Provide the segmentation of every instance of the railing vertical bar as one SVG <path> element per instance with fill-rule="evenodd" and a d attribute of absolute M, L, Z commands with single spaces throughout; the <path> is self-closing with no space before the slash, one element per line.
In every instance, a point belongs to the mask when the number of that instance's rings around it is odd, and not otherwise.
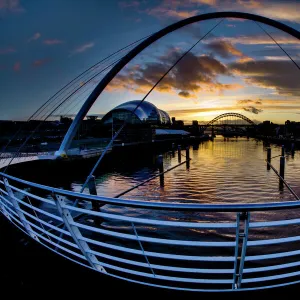
<path fill-rule="evenodd" d="M 151 265 L 146 254 L 145 253 L 143 246 L 140 240 L 136 229 L 134 223 L 131 223 L 135 234 L 140 247 L 142 251 L 146 261 L 149 266 L 150 269 L 154 277 L 155 277 L 155 273 L 152 267 L 151 266 Z"/>
<path fill-rule="evenodd" d="M 29 197 L 27 195 L 26 197 L 27 199 L 32 208 L 32 210 L 39 223 L 41 227 L 43 232 L 44 232 L 45 236 L 46 234 L 48 238 L 51 242 L 51 238 L 50 237 L 47 233 L 47 232 L 44 227 L 42 223 L 40 222 L 40 218 L 38 216 L 36 212 L 33 208 L 33 206 L 31 202 Z"/>
<path fill-rule="evenodd" d="M 6 218 L 10 221 L 11 221 L 10 215 L 9 214 L 6 209 L 2 203 L 2 201 L 0 201 L 0 207 L 2 211 L 2 212 Z M 3 198 L 4 197 L 2 191 L 1 187 L 0 189 L 0 194 Z M 2 184 L 2 181 L 1 182 Z M 4 182 L 3 183 L 4 185 Z"/>
<path fill-rule="evenodd" d="M 16 201 L 14 197 L 14 193 L 10 187 L 7 178 L 3 178 L 5 188 L 7 189 L 9 199 L 13 205 L 14 208 L 17 213 L 19 218 L 25 229 L 30 236 L 37 241 L 39 241 L 38 237 L 35 235 L 31 227 L 28 223 L 27 220 L 20 207 L 18 201 Z"/>
<path fill-rule="evenodd" d="M 234 265 L 234 271 L 233 278 L 232 289 L 236 289 L 237 288 L 237 284 L 236 279 L 237 281 L 237 276 L 238 260 L 239 242 L 240 223 L 240 213 L 237 213 L 236 218 L 236 243 L 234 255 L 235 256 Z"/>
<path fill-rule="evenodd" d="M 243 240 L 241 257 L 240 262 L 239 271 L 238 283 L 237 285 L 239 289 L 241 286 L 243 274 L 244 264 L 246 255 L 248 238 L 249 228 L 250 216 L 250 212 L 247 212 L 245 217 L 244 224 L 244 231 Z"/>
<path fill-rule="evenodd" d="M 74 225 L 74 220 L 69 210 L 63 207 L 65 204 L 65 199 L 63 196 L 54 194 L 53 192 L 53 198 L 55 201 L 58 213 L 62 218 L 66 227 L 70 233 L 74 241 L 77 245 L 86 259 L 93 269 L 103 273 L 107 273 L 105 269 L 103 268 L 98 260 L 94 254 L 90 253 L 92 251 L 91 250 L 88 244 L 82 239 L 83 237 L 78 227 Z M 57 245 L 58 247 L 58 242 Z"/>

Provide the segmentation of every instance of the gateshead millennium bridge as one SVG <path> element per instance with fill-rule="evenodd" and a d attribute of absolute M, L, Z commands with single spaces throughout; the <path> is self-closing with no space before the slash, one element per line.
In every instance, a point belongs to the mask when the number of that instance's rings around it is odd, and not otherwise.
<path fill-rule="evenodd" d="M 75 192 L 31 182 L 9 174 L 9 164 L 0 173 L 0 208 L 3 215 L 18 228 L 37 242 L 60 255 L 83 266 L 113 277 L 150 286 L 192 291 L 240 291 L 283 286 L 300 282 L 300 236 L 298 231 L 288 229 L 300 226 L 300 217 L 287 217 L 289 211 L 298 212 L 300 208 L 299 196 L 293 191 L 290 201 L 261 203 L 203 204 L 189 202 L 179 203 L 144 201 L 120 198 L 126 191 L 114 197 L 104 197 L 97 194 L 95 187 L 95 172 L 119 135 L 128 124 L 127 119 L 113 135 L 109 143 L 102 149 L 99 157 L 87 177 L 79 192 Z M 216 18 L 219 22 L 200 38 L 187 52 L 183 53 L 171 67 L 136 105 L 132 112 L 136 112 L 147 97 L 180 60 L 220 24 L 224 18 L 241 18 L 253 21 L 269 35 L 260 23 L 274 27 L 300 40 L 300 33 L 292 28 L 277 21 L 251 14 L 235 12 L 218 12 L 191 17 L 173 24 L 116 52 L 77 77 L 46 102 L 30 119 L 47 120 L 64 108 L 70 109 L 77 105 L 81 106 L 54 157 L 59 163 L 67 153 L 82 121 L 94 103 L 114 77 L 135 57 L 143 50 L 153 43 L 171 32 L 190 24 Z M 212 126 L 227 117 L 238 117 L 252 126 L 253 122 L 244 116 L 235 114 L 225 114 L 214 119 L 206 125 Z M 283 183 L 292 191 L 293 190 L 282 176 L 275 170 Z M 266 213 L 272 214 L 272 221 L 260 217 Z M 160 169 L 159 177 L 175 168 L 164 170 Z M 22 148 L 31 137 L 30 134 L 20 148 L 18 153 L 22 153 Z M 84 99 L 83 103 L 78 102 L 77 96 L 81 93 Z M 89 84 L 95 80 L 98 84 L 91 89 Z M 152 179 L 150 178 L 129 189 L 137 187 Z M 254 229 L 259 229 L 260 235 L 253 235 Z M 11 158 L 10 162 L 20 157 L 16 154 Z M 187 148 L 186 162 L 190 160 Z M 111 226 L 104 226 L 108 221 Z M 103 210 L 104 206 L 112 208 Z M 269 156 L 268 163 L 272 167 Z M 34 131 L 38 131 L 41 124 Z"/>

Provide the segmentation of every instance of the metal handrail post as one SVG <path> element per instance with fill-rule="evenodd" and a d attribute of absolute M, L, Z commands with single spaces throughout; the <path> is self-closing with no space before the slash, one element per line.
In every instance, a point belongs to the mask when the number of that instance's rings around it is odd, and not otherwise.
<path fill-rule="evenodd" d="M 11 202 L 16 212 L 26 231 L 31 237 L 37 241 L 39 241 L 38 237 L 37 236 L 34 232 L 31 227 L 28 223 L 25 216 L 22 211 L 17 200 L 15 198 L 14 193 L 10 187 L 7 178 L 3 178 L 4 185 L 7 191 L 9 199 Z"/>
<path fill-rule="evenodd" d="M 107 273 L 105 269 L 103 268 L 98 260 L 95 255 L 91 253 L 91 250 L 89 246 L 86 242 L 82 240 L 83 237 L 80 231 L 77 226 L 74 225 L 74 221 L 69 210 L 64 207 L 66 205 L 65 201 L 65 197 L 64 197 L 60 195 L 53 194 L 53 200 L 54 198 L 56 204 L 57 210 L 59 214 L 63 220 L 66 228 L 67 228 L 71 235 L 74 241 L 77 245 L 93 269 L 94 269 L 103 273 Z"/>
<path fill-rule="evenodd" d="M 243 240 L 241 257 L 240 262 L 237 286 L 237 288 L 240 288 L 241 286 L 243 274 L 245 258 L 246 256 L 247 246 L 249 229 L 250 217 L 250 212 L 246 212 L 245 214 L 244 225 L 244 233 L 242 234 Z"/>
<path fill-rule="evenodd" d="M 235 258 L 234 263 L 234 269 L 233 278 L 232 289 L 237 289 L 237 279 L 239 274 L 237 273 L 238 271 L 238 260 L 239 248 L 240 230 L 240 213 L 237 213 L 236 222 L 236 244 L 234 254 Z"/>

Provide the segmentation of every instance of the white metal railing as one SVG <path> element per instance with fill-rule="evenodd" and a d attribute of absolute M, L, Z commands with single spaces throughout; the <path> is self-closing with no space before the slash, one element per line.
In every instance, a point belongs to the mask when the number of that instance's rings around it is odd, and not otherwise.
<path fill-rule="evenodd" d="M 0 173 L 0 210 L 14 225 L 40 243 L 55 252 L 75 262 L 105 274 L 133 282 L 159 287 L 184 290 L 201 291 L 235 291 L 276 287 L 300 282 L 300 237 L 299 233 L 300 219 L 297 212 L 300 208 L 300 202 L 293 201 L 281 203 L 247 204 L 214 205 L 147 202 L 87 195 L 41 185 Z M 101 207 L 100 211 L 91 210 L 91 201 L 97 201 Z"/>

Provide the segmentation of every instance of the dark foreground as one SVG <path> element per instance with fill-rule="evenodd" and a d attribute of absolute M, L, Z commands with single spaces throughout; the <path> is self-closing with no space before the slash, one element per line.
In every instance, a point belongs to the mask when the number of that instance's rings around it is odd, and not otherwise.
<path fill-rule="evenodd" d="M 67 295 L 74 295 L 85 294 L 85 299 L 94 299 L 95 297 L 109 297 L 116 296 L 124 298 L 139 296 L 139 298 L 147 296 L 162 297 L 184 297 L 193 298 L 219 296 L 232 299 L 243 299 L 257 297 L 266 297 L 270 299 L 281 296 L 296 295 L 300 292 L 300 284 L 293 286 L 262 291 L 246 292 L 224 293 L 220 294 L 173 291 L 169 290 L 152 288 L 145 286 L 129 283 L 100 274 L 69 261 L 38 244 L 21 232 L 0 215 L 1 277 L 0 285 L 2 292 L 9 291 L 10 295 L 16 292 L 22 292 L 29 290 L 32 295 L 49 295 L 50 292 L 59 296 L 63 293 Z"/>

